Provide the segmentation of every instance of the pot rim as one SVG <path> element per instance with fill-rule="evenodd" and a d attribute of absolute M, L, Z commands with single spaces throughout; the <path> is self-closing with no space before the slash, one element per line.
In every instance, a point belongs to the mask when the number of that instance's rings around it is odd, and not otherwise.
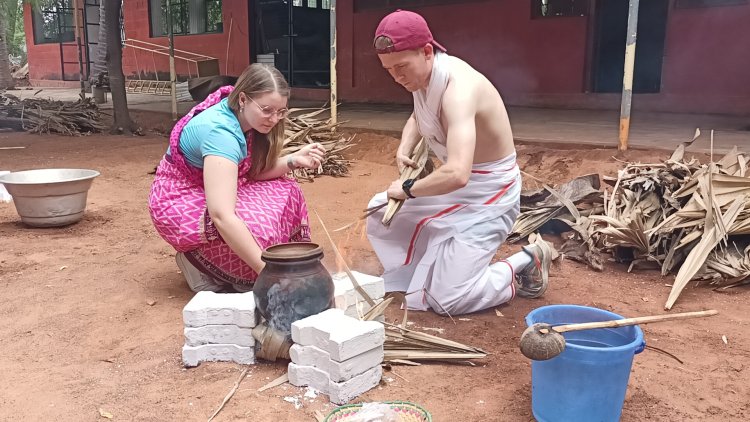
<path fill-rule="evenodd" d="M 93 179 L 101 175 L 99 171 L 91 169 L 75 168 L 44 168 L 40 169 L 35 169 L 15 171 L 2 175 L 0 175 L 0 184 L 24 186 L 58 184 L 75 182 Z M 81 176 L 59 180 L 48 180 L 44 181 L 34 180 L 25 181 L 15 180 L 11 180 L 16 176 L 20 174 L 31 174 L 52 173 L 58 171 L 72 171 L 81 172 Z"/>
<path fill-rule="evenodd" d="M 270 246 L 263 251 L 261 257 L 264 261 L 269 260 L 277 262 L 296 262 L 323 257 L 323 250 L 321 246 L 312 242 L 288 242 Z"/>

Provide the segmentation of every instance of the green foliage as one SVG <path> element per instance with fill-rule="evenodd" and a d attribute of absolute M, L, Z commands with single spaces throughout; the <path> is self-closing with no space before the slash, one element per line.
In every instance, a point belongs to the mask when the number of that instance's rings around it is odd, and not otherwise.
<path fill-rule="evenodd" d="M 9 54 L 15 57 L 21 57 L 22 62 L 26 62 L 25 41 L 23 10 L 23 3 L 37 4 L 38 0 L 34 1 L 14 0 L 0 0 L 0 13 L 6 20 L 6 37 L 8 50 Z"/>

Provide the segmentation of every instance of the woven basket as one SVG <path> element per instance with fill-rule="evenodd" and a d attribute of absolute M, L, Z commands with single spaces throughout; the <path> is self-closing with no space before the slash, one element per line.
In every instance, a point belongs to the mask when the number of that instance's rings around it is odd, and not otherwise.
<path fill-rule="evenodd" d="M 420 406 L 416 404 L 404 401 L 386 401 L 382 403 L 390 405 L 390 407 L 398 412 L 400 417 L 398 422 L 433 422 L 429 412 Z M 361 403 L 342 406 L 336 408 L 327 416 L 324 422 L 347 422 L 353 419 L 364 405 Z"/>

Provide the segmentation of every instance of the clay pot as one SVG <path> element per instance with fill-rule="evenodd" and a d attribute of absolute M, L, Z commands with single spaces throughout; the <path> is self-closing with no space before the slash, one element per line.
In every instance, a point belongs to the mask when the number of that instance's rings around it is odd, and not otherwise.
<path fill-rule="evenodd" d="M 269 247 L 262 253 L 262 260 L 267 264 L 259 274 L 253 289 L 257 309 L 271 328 L 286 334 L 290 333 L 292 322 L 317 314 L 332 307 L 334 302 L 334 285 L 330 274 L 322 264 L 323 250 L 318 244 L 302 242 L 281 244 Z"/>

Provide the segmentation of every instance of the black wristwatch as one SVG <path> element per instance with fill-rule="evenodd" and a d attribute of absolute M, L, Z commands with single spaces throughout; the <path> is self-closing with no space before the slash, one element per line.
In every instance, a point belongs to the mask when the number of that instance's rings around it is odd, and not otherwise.
<path fill-rule="evenodd" d="M 409 198 L 414 198 L 416 197 L 411 194 L 410 190 L 413 185 L 415 181 L 415 179 L 408 179 L 403 182 L 402 187 L 403 190 Z"/>

